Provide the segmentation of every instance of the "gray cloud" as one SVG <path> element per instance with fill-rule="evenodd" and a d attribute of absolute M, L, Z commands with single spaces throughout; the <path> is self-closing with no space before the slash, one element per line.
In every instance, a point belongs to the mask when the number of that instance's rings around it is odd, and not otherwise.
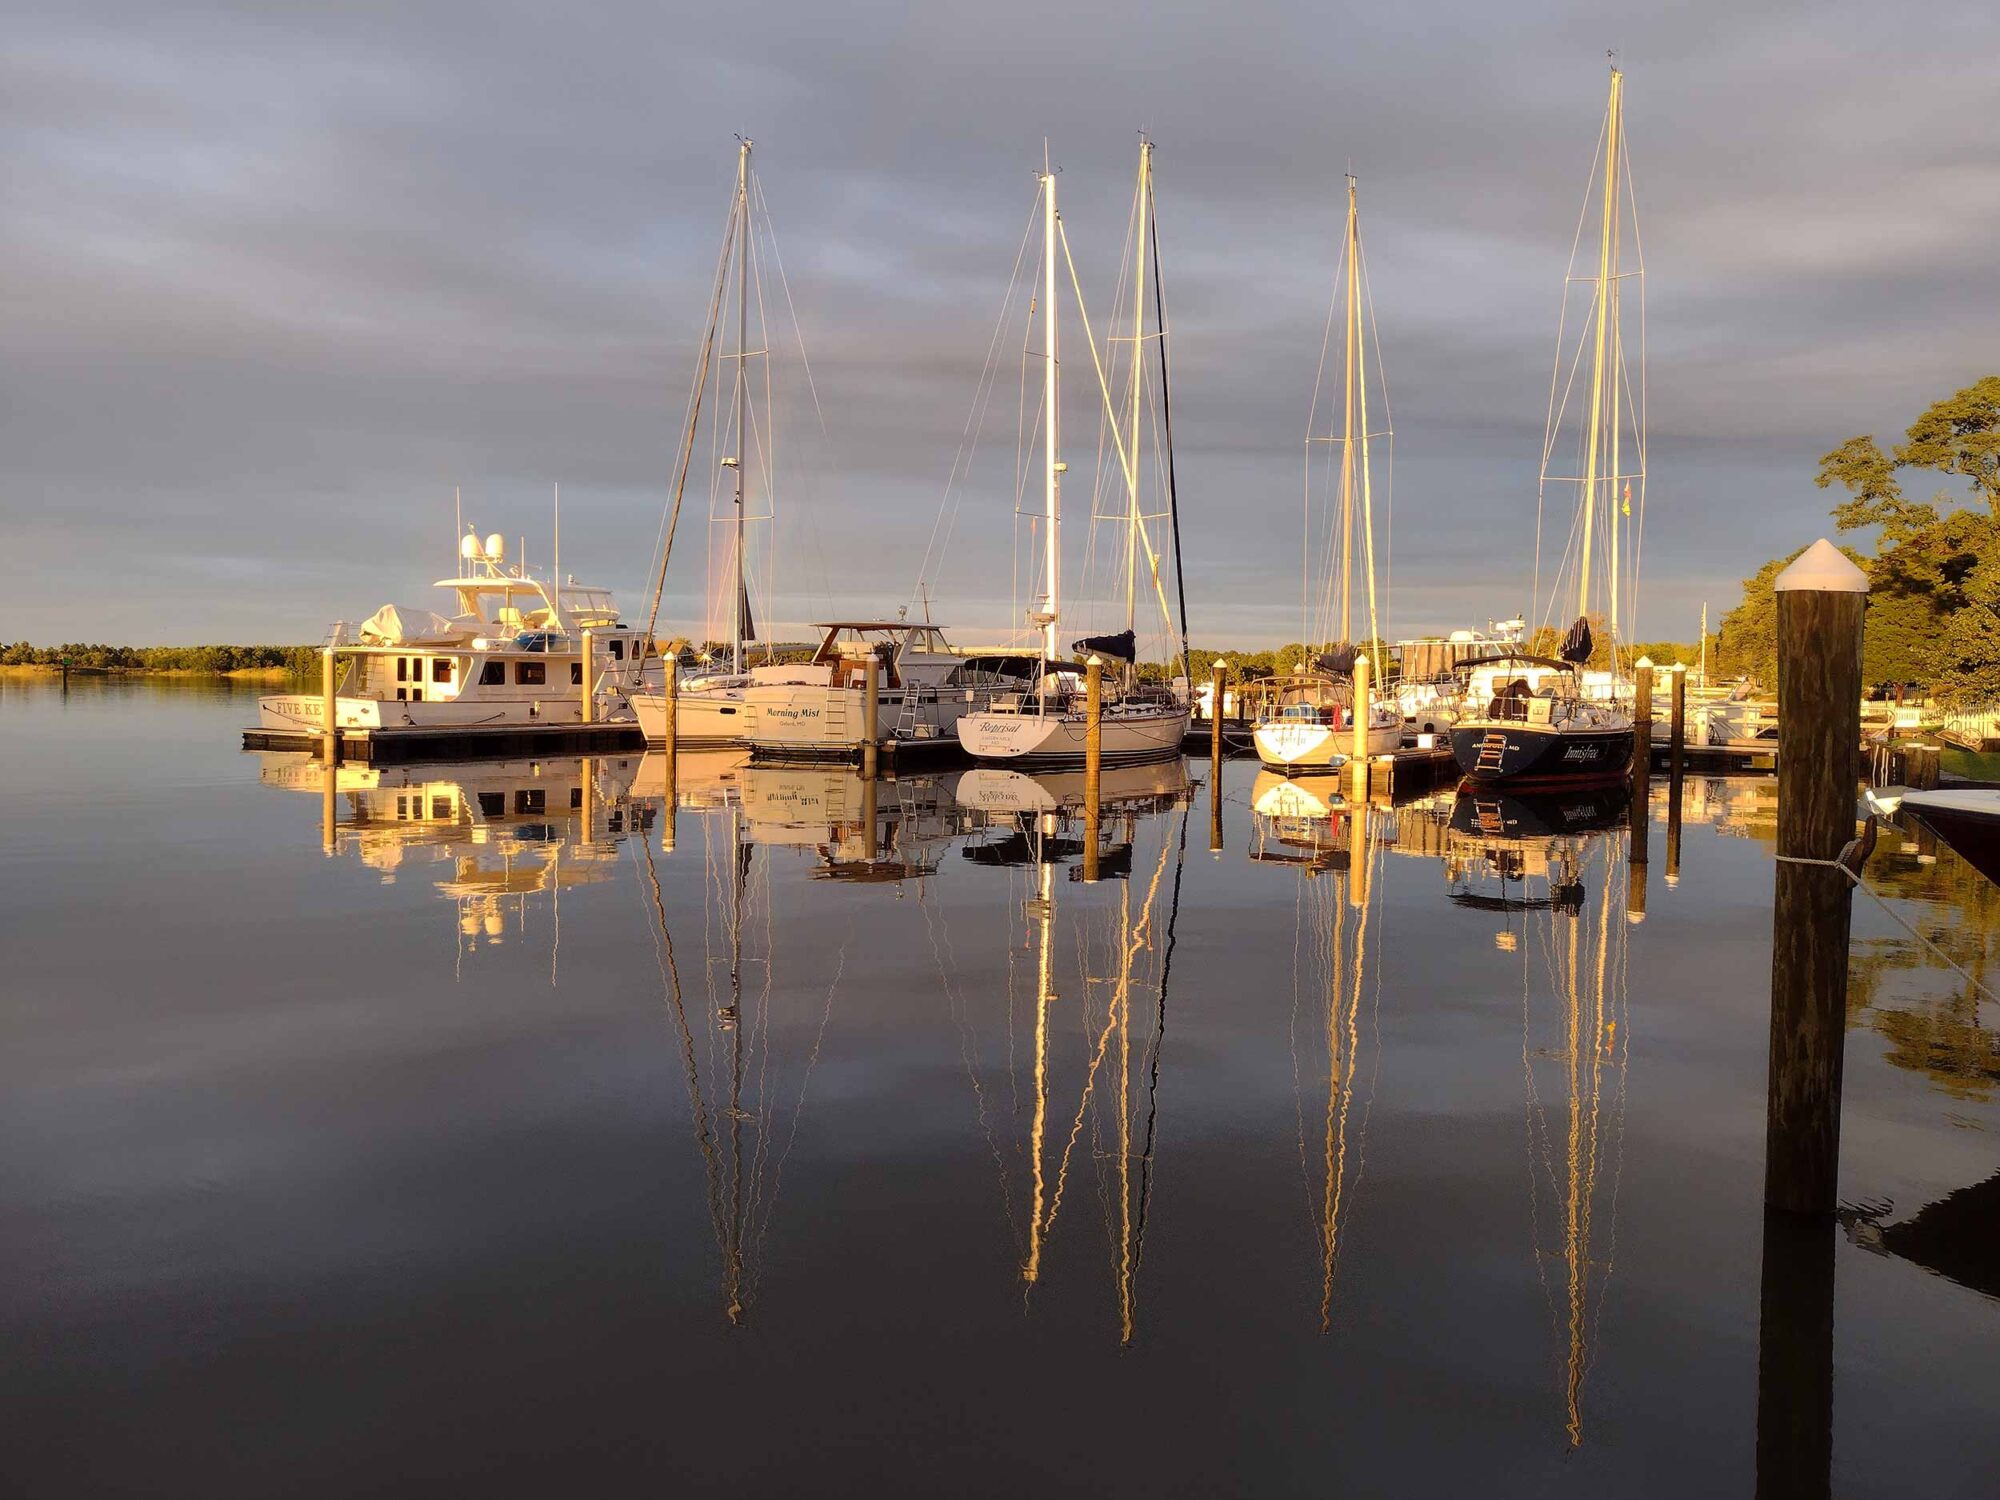
<path fill-rule="evenodd" d="M 1347 17 L 1300 5 L 1170 13 L 1141 5 L 566 7 L 448 4 L 293 7 L 173 4 L 15 7 L 0 79 L 0 269 L 7 639 L 305 639 L 390 597 L 416 598 L 446 560 L 454 482 L 480 525 L 546 544 L 548 483 L 565 482 L 565 566 L 638 596 L 660 513 L 733 167 L 731 131 L 753 134 L 826 417 L 826 437 L 796 399 L 784 429 L 800 486 L 782 499 L 778 613 L 880 607 L 905 597 L 930 532 L 1032 193 L 1044 135 L 1062 164 L 1065 217 L 1093 300 L 1113 284 L 1138 127 L 1154 135 L 1175 340 L 1176 416 L 1197 637 L 1249 641 L 1293 632 L 1302 437 L 1335 253 L 1340 172 L 1359 173 L 1396 431 L 1393 628 L 1401 634 L 1520 609 L 1531 564 L 1535 474 L 1564 267 L 1600 112 L 1603 47 L 1620 46 L 1649 277 L 1653 457 L 1644 629 L 1682 636 L 1766 557 L 1826 529 L 1812 459 L 1853 431 L 1897 431 L 1923 402 L 1990 369 L 2000 138 L 1985 74 L 2000 22 L 1972 4 L 1912 18 L 1871 6 L 1431 7 Z M 939 612 L 984 629 L 1005 625 L 1013 434 L 1009 417 L 989 429 L 940 580 Z M 668 601 L 685 619 L 701 592 L 695 545 Z"/>

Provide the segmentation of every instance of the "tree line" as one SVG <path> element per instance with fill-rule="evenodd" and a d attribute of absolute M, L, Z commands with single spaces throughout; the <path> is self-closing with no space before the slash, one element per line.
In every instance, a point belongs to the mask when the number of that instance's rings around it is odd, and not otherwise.
<path fill-rule="evenodd" d="M 1952 704 L 2000 702 L 2000 376 L 1988 376 L 1926 408 L 1886 452 L 1873 436 L 1852 437 L 1822 457 L 1815 484 L 1847 493 L 1830 514 L 1842 533 L 1875 530 L 1873 555 L 1849 545 L 1841 548 L 1870 578 L 1864 642 L 1863 680 L 1878 691 L 1911 686 Z M 1771 560 L 1744 582 L 1744 600 L 1720 622 L 1719 659 L 1724 669 L 1771 685 L 1776 675 L 1775 578 L 1798 554 Z M 1904 480 L 1927 475 L 1959 481 L 1959 489 L 1941 489 L 1928 500 L 1912 500 L 1904 491 Z"/>
<path fill-rule="evenodd" d="M 39 647 L 24 641 L 0 646 L 0 666 L 66 666 L 81 670 L 132 671 L 180 671 L 218 674 L 237 670 L 282 668 L 298 674 L 316 668 L 320 650 L 314 646 L 234 645 L 163 646 L 140 647 L 77 643 Z"/>

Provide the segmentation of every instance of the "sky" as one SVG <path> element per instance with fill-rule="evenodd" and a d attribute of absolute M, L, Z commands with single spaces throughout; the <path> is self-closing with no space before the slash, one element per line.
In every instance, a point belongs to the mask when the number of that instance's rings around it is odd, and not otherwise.
<path fill-rule="evenodd" d="M 1523 609 L 1533 567 L 1537 475 L 1566 269 L 1603 112 L 1607 49 L 1617 49 L 1645 264 L 1650 452 L 1640 638 L 1692 639 L 1704 600 L 1718 617 L 1759 564 L 1830 530 L 1815 459 L 1855 432 L 1895 436 L 1926 403 L 1994 370 L 2000 230 L 1999 10 L 1985 5 L 1304 5 L 738 3 L 57 4 L 7 0 L 0 65 L 0 640 L 306 642 L 389 601 L 423 604 L 451 558 L 454 486 L 477 529 L 525 537 L 531 565 L 549 561 L 551 485 L 561 482 L 563 571 L 616 588 L 630 616 L 644 611 L 741 135 L 750 135 L 818 400 L 784 404 L 766 631 L 907 602 L 939 513 L 1048 146 L 1093 319 L 1115 283 L 1141 129 L 1152 138 L 1172 337 L 1176 461 L 1195 642 L 1244 647 L 1296 639 L 1306 420 L 1337 258 L 1346 170 L 1360 178 L 1370 279 L 1395 428 L 1387 635 L 1478 625 Z M 930 582 L 935 617 L 974 639 L 1009 629 L 1015 447 L 1010 395 L 956 501 L 949 551 Z M 698 623 L 705 580 L 699 543 L 677 545 L 662 620 Z"/>

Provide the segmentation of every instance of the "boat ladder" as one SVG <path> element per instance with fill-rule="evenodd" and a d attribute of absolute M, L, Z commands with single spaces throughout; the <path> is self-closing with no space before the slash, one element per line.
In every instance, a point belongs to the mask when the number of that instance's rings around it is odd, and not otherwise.
<path fill-rule="evenodd" d="M 1481 772 L 1500 772 L 1503 767 L 1503 758 L 1506 745 L 1506 735 L 1504 731 L 1487 731 L 1481 742 L 1475 769 Z"/>

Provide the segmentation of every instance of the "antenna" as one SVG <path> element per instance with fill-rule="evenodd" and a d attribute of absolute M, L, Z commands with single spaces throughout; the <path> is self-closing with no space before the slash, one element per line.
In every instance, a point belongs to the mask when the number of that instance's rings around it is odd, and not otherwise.
<path fill-rule="evenodd" d="M 460 487 L 455 484 L 454 489 L 455 534 L 454 541 L 454 548 L 462 552 L 464 529 L 462 517 L 462 508 Z"/>
<path fill-rule="evenodd" d="M 555 594 L 554 602 L 559 617 L 561 612 L 560 594 L 562 585 L 562 575 L 560 561 L 560 484 L 557 480 L 553 486 L 554 493 L 553 506 L 553 555 Z"/>

